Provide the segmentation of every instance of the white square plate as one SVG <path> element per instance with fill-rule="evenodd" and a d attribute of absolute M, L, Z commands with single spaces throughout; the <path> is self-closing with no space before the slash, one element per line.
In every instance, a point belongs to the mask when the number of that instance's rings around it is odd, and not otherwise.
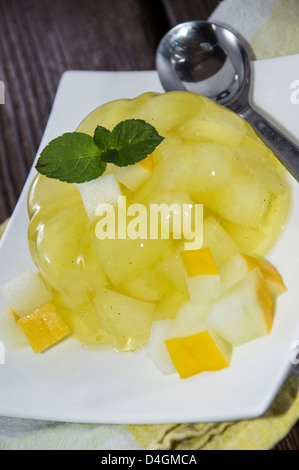
<path fill-rule="evenodd" d="M 293 180 L 294 203 L 290 219 L 281 239 L 268 259 L 278 267 L 289 289 L 278 301 L 274 325 L 271 335 L 243 346 L 235 350 L 231 367 L 219 372 L 201 374 L 186 380 L 180 380 L 177 375 L 165 377 L 147 357 L 146 350 L 132 354 L 122 354 L 112 351 L 100 352 L 83 350 L 77 341 L 70 339 L 39 355 L 35 355 L 29 348 L 14 355 L 6 353 L 5 364 L 0 366 L 0 415 L 14 417 L 72 422 L 103 423 L 158 423 L 232 420 L 259 416 L 267 409 L 285 378 L 291 365 L 291 343 L 299 337 L 299 316 L 296 303 L 299 281 L 298 237 L 299 233 L 299 187 Z M 64 132 L 73 131 L 84 117 L 92 110 L 105 102 L 119 98 L 132 98 L 145 91 L 162 91 L 156 72 L 100 72 L 70 71 L 63 75 L 44 136 L 41 143 L 40 150 L 51 140 Z M 299 123 L 299 106 L 291 103 L 291 84 L 298 76 L 299 55 L 254 62 L 253 104 L 295 141 Z M 27 247 L 27 194 L 36 172 L 33 167 L 0 246 L 0 286 L 33 264 Z M 0 297 L 0 306 L 5 301 Z"/>

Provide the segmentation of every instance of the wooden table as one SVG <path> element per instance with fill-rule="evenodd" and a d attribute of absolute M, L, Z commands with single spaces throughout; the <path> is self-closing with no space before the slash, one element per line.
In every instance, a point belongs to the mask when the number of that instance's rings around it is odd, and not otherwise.
<path fill-rule="evenodd" d="M 0 106 L 0 223 L 10 216 L 22 189 L 42 137 L 60 77 L 65 70 L 79 69 L 90 70 L 151 70 L 155 68 L 155 52 L 158 44 L 164 33 L 176 24 L 193 19 L 206 19 L 218 4 L 219 0 L 0 0 L 0 78 L 6 85 L 5 104 Z M 277 445 L 275 449 L 299 449 L 299 425 L 297 424 L 286 438 Z"/>

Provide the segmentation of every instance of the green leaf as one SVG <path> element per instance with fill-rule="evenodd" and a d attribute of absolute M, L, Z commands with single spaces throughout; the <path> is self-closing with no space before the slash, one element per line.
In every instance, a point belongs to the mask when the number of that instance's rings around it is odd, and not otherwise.
<path fill-rule="evenodd" d="M 115 162 L 117 162 L 119 155 L 118 156 L 118 151 L 114 149 L 109 149 L 102 152 L 101 155 L 102 160 L 108 163 L 118 164 Z"/>
<path fill-rule="evenodd" d="M 70 183 L 83 183 L 97 178 L 103 174 L 107 166 L 107 162 L 120 166 L 125 166 L 134 164 L 145 158 L 154 151 L 164 138 L 159 136 L 155 128 L 145 121 L 138 119 L 129 119 L 118 123 L 112 131 L 100 126 L 96 127 L 93 138 L 87 134 L 78 132 L 66 133 L 50 142 L 42 152 L 36 166 L 38 172 L 50 178 L 58 179 Z"/>
<path fill-rule="evenodd" d="M 83 133 L 73 132 L 75 133 L 67 133 L 51 141 L 42 152 L 36 166 L 38 172 L 48 177 L 71 183 L 80 183 L 92 180 L 103 174 L 106 168 L 106 163 L 101 160 L 101 151 L 95 143 L 92 137 Z"/>
<path fill-rule="evenodd" d="M 101 157 L 105 162 L 113 163 L 118 166 L 125 166 L 134 164 L 142 160 L 154 151 L 157 146 L 161 143 L 164 138 L 159 135 L 154 127 L 145 121 L 140 119 L 128 119 L 117 124 L 109 136 L 109 149 L 102 153 Z M 102 139 L 100 148 L 103 148 L 103 141 Z M 98 141 L 95 137 L 95 142 L 98 146 Z M 106 135 L 106 142 L 108 141 L 108 136 Z"/>
<path fill-rule="evenodd" d="M 98 125 L 94 133 L 94 141 L 98 148 L 102 150 L 106 150 L 110 148 L 111 146 L 111 139 L 112 135 L 110 131 L 107 129 L 103 127 Z"/>

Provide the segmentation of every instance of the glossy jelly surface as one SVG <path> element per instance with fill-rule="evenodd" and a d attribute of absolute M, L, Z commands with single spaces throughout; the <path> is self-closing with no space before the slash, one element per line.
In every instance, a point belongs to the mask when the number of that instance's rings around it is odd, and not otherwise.
<path fill-rule="evenodd" d="M 218 267 L 239 251 L 256 257 L 265 257 L 280 235 L 286 222 L 290 204 L 290 192 L 286 171 L 271 152 L 261 141 L 247 122 L 232 112 L 203 97 L 187 92 L 172 92 L 163 94 L 146 93 L 132 100 L 124 99 L 105 104 L 86 117 L 77 130 L 92 135 L 98 124 L 111 129 L 122 120 L 133 118 L 143 119 L 155 127 L 164 140 L 153 153 L 153 166 L 151 174 L 140 187 L 133 192 L 121 184 L 122 193 L 127 197 L 127 204 L 140 203 L 146 206 L 152 203 L 204 204 L 204 246 L 209 246 Z M 29 195 L 28 206 L 30 221 L 28 236 L 31 255 L 41 275 L 53 295 L 53 302 L 71 329 L 74 337 L 87 347 L 113 347 L 120 351 L 136 351 L 148 343 L 153 320 L 174 317 L 183 301 L 188 300 L 185 275 L 179 254 L 183 241 L 173 239 L 99 240 L 95 233 L 96 222 L 88 218 L 78 189 L 73 185 L 38 175 L 34 181 Z M 114 165 L 108 165 L 106 173 L 116 172 Z"/>

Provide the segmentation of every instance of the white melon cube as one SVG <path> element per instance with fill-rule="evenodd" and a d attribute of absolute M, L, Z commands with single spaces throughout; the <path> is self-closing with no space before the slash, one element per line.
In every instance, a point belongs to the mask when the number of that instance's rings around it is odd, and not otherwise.
<path fill-rule="evenodd" d="M 217 298 L 221 292 L 221 279 L 215 262 L 210 249 L 207 247 L 199 250 L 188 250 L 180 253 L 186 273 L 186 281 L 191 301 L 197 303 L 209 301 Z"/>
<path fill-rule="evenodd" d="M 28 341 L 23 331 L 17 323 L 15 318 L 14 313 L 8 305 L 4 305 L 0 310 L 0 339 L 4 344 L 7 351 L 14 353 L 28 346 Z"/>
<path fill-rule="evenodd" d="M 223 228 L 217 220 L 213 216 L 209 216 L 204 220 L 203 227 L 203 247 L 209 247 L 211 251 L 216 264 L 218 268 L 227 261 L 233 256 L 240 251 L 239 248 L 227 232 Z"/>
<path fill-rule="evenodd" d="M 220 295 L 221 291 L 221 282 L 220 275 L 210 275 L 200 275 L 193 277 L 187 277 L 187 282 L 190 298 L 194 303 L 206 302 L 210 300 L 215 299 Z"/>
<path fill-rule="evenodd" d="M 247 273 L 256 268 L 260 270 L 266 282 L 270 294 L 273 299 L 277 297 L 287 290 L 285 286 L 282 278 L 276 268 L 266 261 L 240 253 L 238 253 L 228 261 L 220 268 L 220 272 L 223 291 L 229 288 L 244 277 Z"/>
<path fill-rule="evenodd" d="M 238 282 L 249 272 L 248 266 L 244 258 L 241 253 L 238 253 L 230 259 L 223 265 L 219 268 L 222 283 L 222 287 L 223 291 L 225 291 Z"/>
<path fill-rule="evenodd" d="M 213 327 L 219 335 L 235 346 L 238 346 L 266 335 L 270 333 L 272 327 L 273 317 L 273 304 L 265 281 L 259 269 L 255 268 L 250 272 L 240 281 L 235 284 L 229 289 L 222 294 L 220 298 L 214 301 L 207 319 L 207 324 Z"/>
<path fill-rule="evenodd" d="M 169 331 L 174 320 L 166 319 L 168 320 L 161 320 L 152 322 L 151 334 L 150 338 L 147 352 L 149 357 L 155 364 L 164 375 L 169 375 L 177 372 L 171 359 L 165 344 L 165 340 L 170 338 L 169 335 Z"/>
<path fill-rule="evenodd" d="M 151 176 L 152 172 L 143 167 L 141 164 L 138 163 L 124 167 L 114 167 L 114 173 L 118 181 L 132 191 L 135 191 Z"/>
<path fill-rule="evenodd" d="M 78 184 L 74 184 L 79 191 L 87 214 L 90 220 L 92 221 L 96 219 L 96 210 L 99 205 L 116 205 L 118 202 L 118 198 L 122 193 L 119 185 L 113 173 L 101 176 L 98 178 L 88 182 Z"/>
<path fill-rule="evenodd" d="M 34 270 L 30 268 L 7 283 L 0 288 L 0 291 L 11 309 L 20 317 L 21 317 L 30 313 L 37 308 L 47 303 L 51 300 L 51 296 L 42 280 L 38 274 L 34 272 Z"/>
<path fill-rule="evenodd" d="M 186 336 L 197 333 L 202 330 L 207 318 L 209 312 L 211 307 L 211 302 L 195 303 L 191 301 L 187 301 L 182 303 L 180 308 L 174 320 L 172 328 L 172 332 L 173 336 L 181 337 Z"/>

